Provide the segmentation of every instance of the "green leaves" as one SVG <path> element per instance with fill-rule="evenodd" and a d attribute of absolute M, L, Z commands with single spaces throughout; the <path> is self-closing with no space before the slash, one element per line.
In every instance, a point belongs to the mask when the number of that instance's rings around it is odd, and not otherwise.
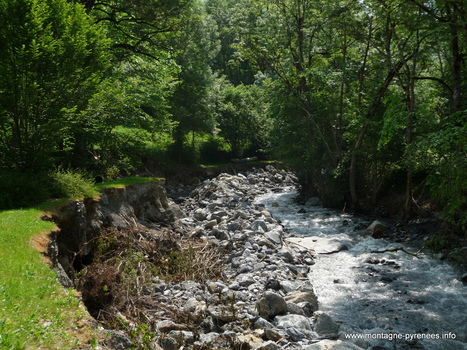
<path fill-rule="evenodd" d="M 0 46 L 5 49 L 0 58 L 0 125 L 1 147 L 0 167 L 16 168 L 23 171 L 37 169 L 47 165 L 48 159 L 59 145 L 66 123 L 63 112 L 64 108 L 84 108 L 109 64 L 107 49 L 109 43 L 102 31 L 85 13 L 81 6 L 68 3 L 64 0 L 37 1 L 31 0 L 1 1 L 0 22 Z"/>

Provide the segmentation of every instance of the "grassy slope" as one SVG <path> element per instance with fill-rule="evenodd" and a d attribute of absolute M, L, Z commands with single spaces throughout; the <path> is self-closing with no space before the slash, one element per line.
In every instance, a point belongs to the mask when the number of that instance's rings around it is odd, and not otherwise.
<path fill-rule="evenodd" d="M 78 300 L 70 293 L 61 288 L 57 280 L 55 272 L 44 262 L 44 258 L 32 245 L 31 238 L 43 232 L 50 232 L 54 227 L 53 223 L 40 220 L 42 210 L 38 208 L 14 210 L 0 212 L 0 349 L 59 349 L 75 348 L 79 341 L 72 336 L 73 328 L 83 326 L 86 315 Z"/>
<path fill-rule="evenodd" d="M 52 222 L 44 221 L 40 219 L 42 212 L 59 203 L 52 203 L 41 207 L 18 210 L 0 211 L 0 349 L 75 349 L 84 346 L 88 348 L 93 341 L 93 336 L 89 324 L 89 316 L 72 291 L 64 290 L 58 282 L 55 272 L 45 260 L 39 250 L 46 251 L 44 246 L 48 243 L 47 234 L 56 227 Z M 99 184 L 98 188 L 111 187 L 122 187 L 129 184 L 156 181 L 154 178 L 130 178 Z"/>

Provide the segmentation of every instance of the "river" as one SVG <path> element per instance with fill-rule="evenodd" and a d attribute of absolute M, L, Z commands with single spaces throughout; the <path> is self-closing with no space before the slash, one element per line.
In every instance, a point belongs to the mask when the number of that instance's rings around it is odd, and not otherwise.
<path fill-rule="evenodd" d="M 392 252 L 374 253 L 395 248 L 403 247 L 406 251 L 415 252 L 415 247 L 382 239 L 376 239 L 365 235 L 363 227 L 372 221 L 316 206 L 306 206 L 305 212 L 299 213 L 303 206 L 294 203 L 293 198 L 297 195 L 292 188 L 282 193 L 270 193 L 260 196 L 257 200 L 268 208 L 276 219 L 280 219 L 285 228 L 299 236 L 319 242 L 345 245 L 347 249 L 331 254 L 317 254 L 316 261 L 309 274 L 309 278 L 314 286 L 320 305 L 320 309 L 330 315 L 336 322 L 340 323 L 340 339 L 357 338 L 363 339 L 367 344 L 380 349 L 399 349 L 458 350 L 467 349 L 467 288 L 461 281 L 461 272 L 447 262 L 434 258 L 428 253 L 421 253 L 418 258 L 401 250 Z M 354 340 L 363 345 L 363 340 Z"/>

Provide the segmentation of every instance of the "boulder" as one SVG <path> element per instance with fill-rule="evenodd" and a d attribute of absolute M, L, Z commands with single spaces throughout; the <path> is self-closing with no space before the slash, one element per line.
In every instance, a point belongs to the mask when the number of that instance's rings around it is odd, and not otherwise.
<path fill-rule="evenodd" d="M 388 227 L 384 225 L 380 222 L 376 220 L 365 230 L 365 234 L 377 239 L 381 238 L 386 235 L 390 233 L 390 231 Z"/>
<path fill-rule="evenodd" d="M 306 302 L 310 303 L 314 310 L 315 311 L 317 311 L 319 307 L 318 305 L 318 301 L 317 297 L 314 292 L 310 291 L 294 291 L 287 293 L 285 297 L 285 301 L 288 302 L 297 304 L 301 303 Z"/>
<path fill-rule="evenodd" d="M 275 317 L 274 322 L 278 328 L 282 328 L 285 329 L 293 327 L 310 331 L 312 330 L 310 323 L 308 318 L 302 315 L 290 314 L 281 316 L 279 315 Z"/>
<path fill-rule="evenodd" d="M 336 337 L 337 339 L 339 329 L 339 325 L 333 321 L 331 317 L 327 314 L 323 312 L 317 312 L 316 311 L 315 316 L 317 319 L 316 323 L 313 330 L 321 336 L 332 337 Z"/>
<path fill-rule="evenodd" d="M 287 313 L 287 304 L 283 297 L 276 293 L 268 291 L 264 293 L 263 297 L 259 299 L 256 305 L 257 310 L 260 316 L 268 318 L 272 318 L 278 315 Z"/>

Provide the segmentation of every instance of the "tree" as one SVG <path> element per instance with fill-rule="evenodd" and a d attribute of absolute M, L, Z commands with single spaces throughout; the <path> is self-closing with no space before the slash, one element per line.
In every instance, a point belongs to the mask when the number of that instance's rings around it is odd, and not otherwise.
<path fill-rule="evenodd" d="M 178 83 L 170 100 L 172 118 L 176 123 L 173 135 L 175 141 L 174 146 L 175 157 L 179 161 L 193 161 L 193 155 L 183 159 L 187 134 L 192 133 L 191 149 L 194 150 L 194 133 L 209 133 L 213 130 L 215 123 L 214 116 L 214 90 L 215 76 L 210 67 L 210 62 L 217 53 L 219 49 L 215 24 L 205 13 L 201 5 L 193 8 L 190 21 L 186 22 L 179 37 L 172 42 L 172 46 L 178 50 L 175 61 L 180 68 L 177 78 Z"/>
<path fill-rule="evenodd" d="M 336 11 L 339 7 L 324 1 L 301 0 L 297 1 L 283 0 L 274 1 L 251 1 L 247 3 L 252 9 L 251 13 L 243 18 L 245 30 L 241 33 L 242 55 L 256 64 L 258 68 L 273 80 L 274 91 L 280 92 L 281 97 L 273 92 L 275 96 L 273 109 L 277 114 L 278 140 L 282 140 L 281 152 L 288 163 L 297 165 L 296 169 L 300 177 L 322 195 L 324 201 L 333 202 L 342 200 L 332 197 L 330 188 L 334 188 L 336 195 L 341 189 L 341 179 L 335 179 L 334 172 L 340 162 L 342 138 L 342 128 L 337 132 L 341 123 L 340 117 L 333 104 L 329 104 L 325 97 L 335 97 L 336 87 L 339 83 L 331 63 L 337 51 L 329 39 L 330 27 L 327 23 L 341 15 Z M 290 142 L 291 139 L 301 141 L 302 151 L 297 153 Z"/>
<path fill-rule="evenodd" d="M 65 0 L 1 0 L 0 5 L 0 46 L 3 50 L 0 59 L 0 167 L 24 171 L 33 171 L 49 166 L 54 152 L 62 146 L 72 122 L 64 110 L 83 110 L 109 67 L 108 47 L 109 43 L 101 27 L 88 16 L 81 5 L 67 3 Z"/>
<path fill-rule="evenodd" d="M 73 123 L 68 141 L 68 148 L 64 149 L 62 162 L 74 168 L 85 168 L 104 175 L 109 178 L 129 173 L 140 165 L 144 144 L 148 142 L 152 143 L 158 135 L 172 132 L 173 126 L 169 111 L 170 107 L 169 100 L 177 83 L 175 79 L 178 69 L 173 60 L 169 57 L 165 60 L 155 60 L 146 56 L 140 56 L 136 55 L 114 65 L 108 78 L 103 81 L 89 103 L 86 109 L 74 114 Z"/>
<path fill-rule="evenodd" d="M 191 9 L 194 4 L 194 0 L 103 0 L 99 1 L 93 0 L 74 0 L 85 5 L 88 10 L 94 17 L 97 23 L 106 24 L 115 54 L 120 57 L 135 54 L 158 59 L 160 54 L 171 50 L 169 41 L 172 34 L 176 34 L 186 23 Z"/>
<path fill-rule="evenodd" d="M 268 134 L 268 123 L 265 117 L 266 113 L 266 104 L 263 100 L 264 91 L 256 85 L 242 85 L 234 86 L 230 84 L 226 84 L 220 92 L 223 96 L 219 98 L 219 105 L 217 108 L 217 125 L 220 130 L 219 134 L 227 141 L 231 148 L 234 157 L 243 157 L 248 149 L 255 148 L 256 151 L 261 148 L 266 142 Z"/>

